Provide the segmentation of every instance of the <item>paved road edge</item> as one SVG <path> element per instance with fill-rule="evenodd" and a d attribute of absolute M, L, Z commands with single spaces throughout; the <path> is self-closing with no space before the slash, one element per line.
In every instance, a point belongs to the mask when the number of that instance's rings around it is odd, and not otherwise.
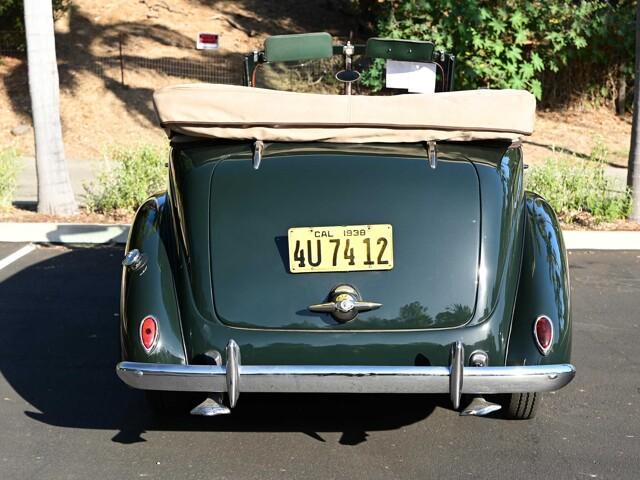
<path fill-rule="evenodd" d="M 130 225 L 120 224 L 81 224 L 59 223 L 36 223 L 0 222 L 0 242 L 48 243 L 71 244 L 95 244 L 126 243 Z M 572 231 L 563 231 L 566 247 L 570 250 L 640 250 L 640 231 Z"/>
<path fill-rule="evenodd" d="M 640 250 L 640 231 L 583 231 L 567 230 L 563 232 L 566 248 L 570 250 Z"/>
<path fill-rule="evenodd" d="M 126 243 L 130 225 L 122 224 L 82 224 L 60 223 L 20 223 L 0 222 L 0 242 L 54 243 L 59 244 L 101 244 Z"/>

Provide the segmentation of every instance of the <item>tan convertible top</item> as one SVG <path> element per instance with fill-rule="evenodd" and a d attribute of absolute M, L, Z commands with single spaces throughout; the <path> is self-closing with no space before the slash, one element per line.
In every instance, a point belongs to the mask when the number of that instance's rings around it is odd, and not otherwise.
<path fill-rule="evenodd" d="M 393 143 L 446 140 L 505 139 L 514 140 L 533 132 L 535 116 L 535 97 L 528 92 L 519 90 L 480 90 L 425 94 L 409 94 L 390 96 L 328 95 L 279 91 L 239 86 L 208 84 L 188 84 L 163 88 L 154 93 L 154 102 L 161 124 L 169 132 L 220 139 L 253 140 L 292 142 L 323 141 L 329 142 L 362 143 L 376 142 Z"/>

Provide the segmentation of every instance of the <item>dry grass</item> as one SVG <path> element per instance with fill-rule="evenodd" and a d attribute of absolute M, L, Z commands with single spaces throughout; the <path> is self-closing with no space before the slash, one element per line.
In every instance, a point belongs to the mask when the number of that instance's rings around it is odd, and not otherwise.
<path fill-rule="evenodd" d="M 615 115 L 611 110 L 604 108 L 593 109 L 589 108 L 579 109 L 571 109 L 563 111 L 539 111 L 537 115 L 535 133 L 524 141 L 524 150 L 526 162 L 534 165 L 542 163 L 553 154 L 559 154 L 569 157 L 588 158 L 595 147 L 600 143 L 604 144 L 609 152 L 608 162 L 613 165 L 625 168 L 628 162 L 628 151 L 630 142 L 631 122 L 631 115 L 621 118 Z"/>

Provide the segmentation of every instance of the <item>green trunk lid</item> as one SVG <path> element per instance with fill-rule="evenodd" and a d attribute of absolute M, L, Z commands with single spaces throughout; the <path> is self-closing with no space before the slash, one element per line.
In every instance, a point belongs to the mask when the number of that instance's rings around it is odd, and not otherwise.
<path fill-rule="evenodd" d="M 211 184 L 210 239 L 214 306 L 218 317 L 226 324 L 238 327 L 265 329 L 344 330 L 386 330 L 443 328 L 464 325 L 471 317 L 475 307 L 478 272 L 480 232 L 480 196 L 478 179 L 474 166 L 463 157 L 440 152 L 436 169 L 430 167 L 424 150 L 418 147 L 390 150 L 388 154 L 374 153 L 376 149 L 355 146 L 301 151 L 274 146 L 268 148 L 258 171 L 247 156 L 223 159 L 214 171 Z M 394 265 L 392 270 L 384 271 L 306 273 L 292 274 L 289 269 L 287 232 L 290 227 L 312 226 L 366 225 L 390 224 L 393 228 Z M 382 303 L 381 309 L 360 313 L 354 320 L 340 324 L 330 314 L 309 312 L 307 306 L 327 301 L 330 291 L 340 283 L 355 286 L 365 301 Z"/>

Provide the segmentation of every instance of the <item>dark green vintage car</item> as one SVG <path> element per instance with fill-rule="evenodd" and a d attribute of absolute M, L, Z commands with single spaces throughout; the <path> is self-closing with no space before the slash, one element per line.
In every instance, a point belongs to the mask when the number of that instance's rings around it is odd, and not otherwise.
<path fill-rule="evenodd" d="M 562 235 L 555 214 L 544 199 L 523 190 L 523 160 L 519 137 L 532 133 L 536 102 L 528 92 L 509 90 L 453 91 L 454 56 L 434 50 L 432 43 L 374 39 L 363 45 L 334 46 L 328 33 L 269 37 L 264 50 L 245 57 L 245 86 L 183 85 L 162 89 L 153 96 L 160 122 L 171 138 L 168 190 L 149 198 L 136 213 L 123 264 L 121 303 L 122 361 L 116 366 L 119 377 L 131 387 L 146 390 L 151 406 L 158 411 L 188 409 L 203 416 L 230 412 L 243 392 L 412 393 L 449 394 L 453 407 L 468 415 L 483 415 L 501 409 L 508 418 L 532 418 L 544 392 L 560 389 L 572 380 L 576 369 L 570 364 L 571 326 L 568 268 Z M 342 56 L 345 68 L 335 75 L 345 95 L 278 91 L 255 87 L 259 70 L 274 64 L 318 59 L 331 66 L 336 54 Z M 360 75 L 354 67 L 364 58 L 387 60 L 387 71 L 420 72 L 406 87 L 415 89 L 415 78 L 431 78 L 433 93 L 370 96 L 351 94 Z"/>

